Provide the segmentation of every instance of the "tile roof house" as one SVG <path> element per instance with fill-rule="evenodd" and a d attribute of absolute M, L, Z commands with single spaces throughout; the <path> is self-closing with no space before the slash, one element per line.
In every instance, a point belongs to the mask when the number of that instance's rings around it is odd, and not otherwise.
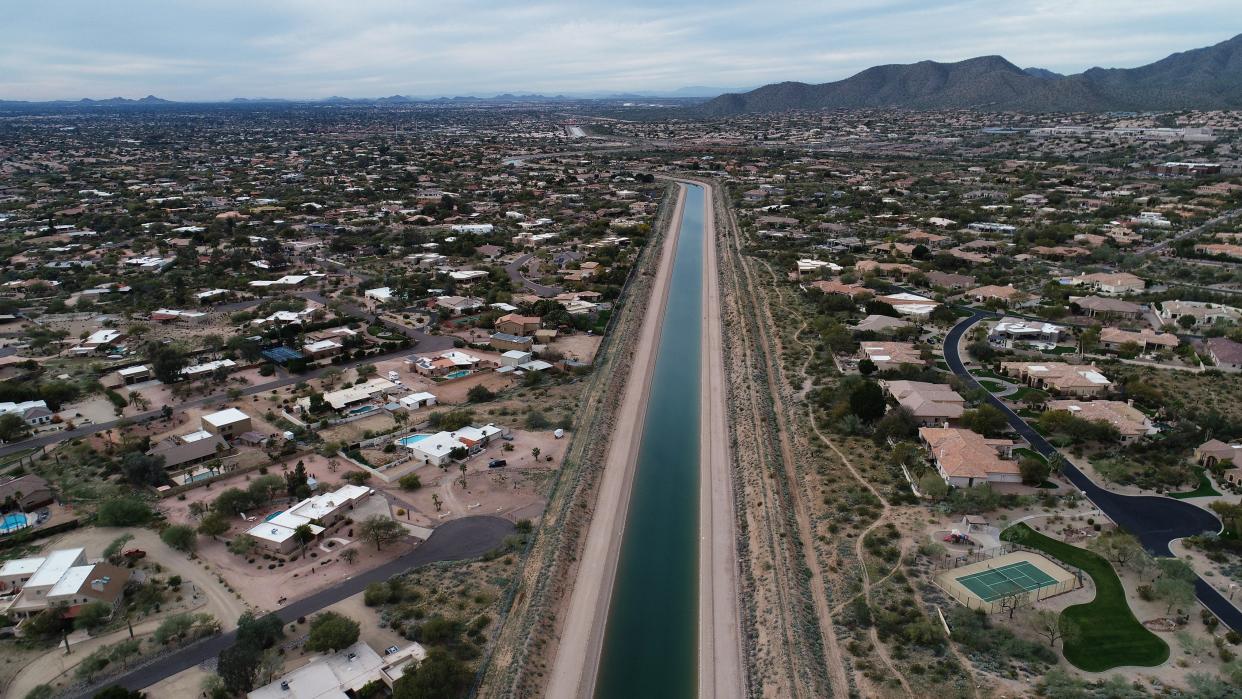
<path fill-rule="evenodd" d="M 884 342 L 868 341 L 861 344 L 859 355 L 860 359 L 869 359 L 876 365 L 879 370 L 895 369 L 904 364 L 910 364 L 920 366 L 925 364 L 920 352 L 912 343 L 896 342 Z"/>
<path fill-rule="evenodd" d="M 1141 351 L 1145 352 L 1151 349 L 1175 349 L 1180 343 L 1179 338 L 1174 334 L 1153 331 L 1147 328 L 1137 331 L 1130 331 L 1111 327 L 1101 328 L 1099 337 L 1100 345 L 1106 349 L 1115 351 L 1130 343 L 1137 345 Z"/>
<path fill-rule="evenodd" d="M 1002 371 L 1008 375 L 1017 377 L 1025 383 L 1034 387 L 1071 395 L 1088 396 L 1098 395 L 1105 392 L 1111 387 L 1111 383 L 1095 365 L 1076 365 L 1060 362 L 1002 362 Z"/>
<path fill-rule="evenodd" d="M 1046 405 L 1046 410 L 1064 410 L 1081 419 L 1106 422 L 1117 428 L 1124 442 L 1131 442 L 1143 436 L 1155 434 L 1158 430 L 1146 415 L 1126 402 L 1109 400 L 1082 401 L 1078 400 L 1051 400 Z"/>
<path fill-rule="evenodd" d="M 1121 295 L 1143 291 L 1145 287 L 1145 280 L 1133 274 L 1125 272 L 1117 273 L 1105 273 L 1083 274 L 1071 279 L 1070 283 L 1076 286 L 1085 286 L 1106 295 Z"/>
<path fill-rule="evenodd" d="M 989 439 L 969 430 L 954 428 L 921 427 L 919 431 L 920 439 L 928 448 L 939 473 L 949 485 L 957 487 L 972 487 L 986 483 L 1020 483 L 1021 477 L 1017 462 L 1001 457 L 1011 455 L 1016 443 L 1006 439 Z"/>
<path fill-rule="evenodd" d="M 947 385 L 913 381 L 898 380 L 880 382 L 881 386 L 897 401 L 898 405 L 907 409 L 921 426 L 933 426 L 960 418 L 964 410 L 965 400 Z"/>
<path fill-rule="evenodd" d="M 1242 344 L 1224 337 L 1217 337 L 1206 340 L 1205 346 L 1216 367 L 1226 369 L 1242 369 Z"/>
<path fill-rule="evenodd" d="M 1183 301 L 1171 300 L 1153 304 L 1153 310 L 1157 318 L 1163 323 L 1167 324 L 1176 323 L 1184 316 L 1190 316 L 1194 321 L 1193 326 L 1212 325 L 1218 322 L 1235 324 L 1242 320 L 1242 309 L 1208 302 Z"/>
<path fill-rule="evenodd" d="M 1131 302 L 1098 296 L 1071 297 L 1071 303 L 1078 306 L 1087 316 L 1094 317 L 1138 318 L 1142 313 L 1142 306 Z"/>

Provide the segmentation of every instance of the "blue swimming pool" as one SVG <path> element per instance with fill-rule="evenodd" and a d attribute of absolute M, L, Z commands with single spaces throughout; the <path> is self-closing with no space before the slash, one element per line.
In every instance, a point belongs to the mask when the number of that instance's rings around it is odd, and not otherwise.
<path fill-rule="evenodd" d="M 419 442 L 431 436 L 428 434 L 412 434 L 397 441 L 402 446 L 408 446 Z"/>
<path fill-rule="evenodd" d="M 450 379 L 454 379 L 463 377 L 467 376 L 471 374 L 471 370 L 456 370 L 456 371 L 446 374 L 444 378 Z"/>
<path fill-rule="evenodd" d="M 348 411 L 348 414 L 351 415 L 361 414 L 375 410 L 375 406 L 365 405 Z"/>
<path fill-rule="evenodd" d="M 0 521 L 0 534 L 7 534 L 29 526 L 29 519 L 27 515 L 22 513 L 7 513 Z"/>
<path fill-rule="evenodd" d="M 280 510 L 267 515 L 264 519 L 265 522 L 269 522 L 284 512 L 284 510 Z"/>

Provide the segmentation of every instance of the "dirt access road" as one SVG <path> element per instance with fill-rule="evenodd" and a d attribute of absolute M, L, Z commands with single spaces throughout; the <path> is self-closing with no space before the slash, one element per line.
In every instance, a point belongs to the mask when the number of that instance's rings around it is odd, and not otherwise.
<path fill-rule="evenodd" d="M 700 471 L 699 618 L 699 696 L 707 698 L 741 699 L 745 692 L 741 622 L 736 519 L 727 406 L 721 295 L 712 186 L 702 183 L 705 204 L 702 299 Z"/>

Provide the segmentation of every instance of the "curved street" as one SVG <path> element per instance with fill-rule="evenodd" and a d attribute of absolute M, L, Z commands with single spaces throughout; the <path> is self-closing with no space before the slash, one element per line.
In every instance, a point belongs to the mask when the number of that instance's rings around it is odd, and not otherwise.
<path fill-rule="evenodd" d="M 559 287 L 542 285 L 530 280 L 523 274 L 522 269 L 535 255 L 529 253 L 521 255 L 508 264 L 504 268 L 512 282 L 523 285 L 528 290 L 538 296 L 546 298 L 553 297 L 561 293 L 563 289 Z"/>
<path fill-rule="evenodd" d="M 436 528 L 431 537 L 412 551 L 383 565 L 347 579 L 333 587 L 288 604 L 273 612 L 287 624 L 303 616 L 308 616 L 363 591 L 369 585 L 433 562 L 465 560 L 483 555 L 501 545 L 514 530 L 514 525 L 506 519 L 489 516 L 474 516 L 448 521 Z M 73 695 L 74 699 L 85 699 L 102 686 L 119 685 L 128 689 L 140 690 L 213 658 L 234 641 L 237 632 L 229 631 L 194 643 L 148 664 Z"/>
<path fill-rule="evenodd" d="M 1101 510 L 1119 526 L 1137 537 L 1150 552 L 1158 556 L 1173 556 L 1168 544 L 1173 540 L 1203 533 L 1220 531 L 1221 523 L 1211 512 L 1185 502 L 1164 496 L 1132 496 L 1115 493 L 1098 485 L 1067 459 L 1063 459 L 1063 475 Z M 976 310 L 973 315 L 958 322 L 946 336 L 944 346 L 945 360 L 951 371 L 973 388 L 982 388 L 966 367 L 961 357 L 961 340 L 971 327 L 986 318 L 997 318 L 996 314 Z M 1242 630 L 1242 612 L 1200 577 L 1195 585 L 1199 600 L 1225 624 L 1235 630 Z M 1047 458 L 1057 454 L 1057 449 L 1015 412 L 988 391 L 988 401 L 1003 412 L 1011 428 L 1029 443 L 1032 448 Z"/>

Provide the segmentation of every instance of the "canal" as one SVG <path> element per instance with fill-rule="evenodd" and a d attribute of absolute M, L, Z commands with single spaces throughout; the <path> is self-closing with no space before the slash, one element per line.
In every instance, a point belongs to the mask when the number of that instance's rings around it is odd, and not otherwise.
<path fill-rule="evenodd" d="M 667 302 L 610 607 L 595 690 L 596 699 L 689 698 L 696 694 L 697 674 L 698 544 L 701 320 L 703 268 L 704 192 L 701 186 L 687 185 Z"/>

